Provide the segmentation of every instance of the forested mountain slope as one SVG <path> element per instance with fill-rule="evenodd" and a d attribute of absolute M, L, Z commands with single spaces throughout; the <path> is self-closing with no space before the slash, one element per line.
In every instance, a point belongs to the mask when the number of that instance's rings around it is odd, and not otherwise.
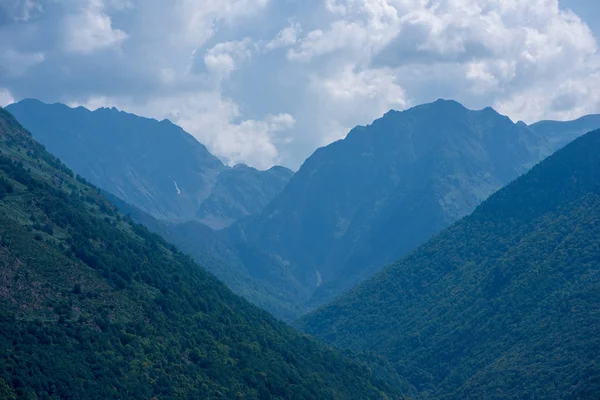
<path fill-rule="evenodd" d="M 345 295 L 302 319 L 298 324 L 307 332 L 344 348 L 370 350 L 386 355 L 401 373 L 427 397 L 436 398 L 542 398 L 546 399 L 597 398 L 600 393 L 600 233 L 600 131 L 594 131 L 578 139 L 539 164 L 529 172 L 492 196 L 467 217 L 459 221 L 395 264 L 385 269 Z"/>
<path fill-rule="evenodd" d="M 34 137 L 75 171 L 95 185 L 117 196 L 132 205 L 159 219 L 177 222 L 197 220 L 217 229 L 224 228 L 239 218 L 260 212 L 266 203 L 279 193 L 292 175 L 291 171 L 282 167 L 275 167 L 267 171 L 261 171 L 242 165 L 232 168 L 227 167 L 192 136 L 168 120 L 158 121 L 107 108 L 90 111 L 82 107 L 72 108 L 62 104 L 47 104 L 31 99 L 26 99 L 6 107 Z"/>
<path fill-rule="evenodd" d="M 292 329 L 234 294 L 211 275 L 162 239 L 117 213 L 100 191 L 78 178 L 57 159 L 48 153 L 4 109 L 0 110 L 0 342 L 0 397 L 26 399 L 188 399 L 192 398 L 297 399 L 399 398 L 399 394 L 387 383 L 374 379 L 371 371 Z"/>
<path fill-rule="evenodd" d="M 150 231 L 158 234 L 200 263 L 210 272 L 223 282 L 235 293 L 285 321 L 292 321 L 305 311 L 302 305 L 294 301 L 297 297 L 297 293 L 285 292 L 286 285 L 273 285 L 271 280 L 249 272 L 242 261 L 242 257 L 247 259 L 250 249 L 233 245 L 224 231 L 215 231 L 200 222 L 192 221 L 177 224 L 159 220 L 105 191 L 104 196 L 115 205 L 121 212 L 130 216 L 136 222 L 147 227 Z M 263 254 L 257 253 L 254 264 L 259 264 L 268 270 L 278 270 L 279 264 L 274 260 Z M 262 262 L 257 258 L 262 256 Z M 208 263 L 203 262 L 210 259 Z"/>
<path fill-rule="evenodd" d="M 319 149 L 306 161 L 281 193 L 270 202 L 259 215 L 239 222 L 229 229 L 234 242 L 260 250 L 281 263 L 280 272 L 270 274 L 277 278 L 284 274 L 292 287 L 289 291 L 303 294 L 299 300 L 309 307 L 317 306 L 350 288 L 387 264 L 393 262 L 426 241 L 433 235 L 470 212 L 491 194 L 522 174 L 562 145 L 561 138 L 572 138 L 585 133 L 584 129 L 594 124 L 600 129 L 600 118 L 592 116 L 586 121 L 541 124 L 535 132 L 523 123 L 515 123 L 490 108 L 477 111 L 469 110 L 455 101 L 439 100 L 400 112 L 391 111 L 370 125 L 353 129 L 346 138 Z M 244 261 L 247 269 L 265 275 L 263 266 L 250 260 Z M 277 288 L 283 284 L 281 279 L 273 283 Z"/>

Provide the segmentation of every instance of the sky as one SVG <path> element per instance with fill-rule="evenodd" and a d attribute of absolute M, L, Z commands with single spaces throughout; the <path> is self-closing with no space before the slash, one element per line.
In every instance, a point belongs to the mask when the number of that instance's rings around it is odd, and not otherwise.
<path fill-rule="evenodd" d="M 112 107 L 161 120 L 167 118 L 184 128 L 228 164 L 243 162 L 263 170 L 278 163 L 295 169 L 317 148 L 343 137 L 354 125 L 367 125 L 390 109 L 402 109 L 441 98 L 454 99 L 475 110 L 489 106 L 514 119 L 529 123 L 544 119 L 573 119 L 589 113 L 600 113 L 600 57 L 597 41 L 600 34 L 600 0 L 149 0 L 0 0 L 0 107 L 27 97 L 91 108 Z"/>

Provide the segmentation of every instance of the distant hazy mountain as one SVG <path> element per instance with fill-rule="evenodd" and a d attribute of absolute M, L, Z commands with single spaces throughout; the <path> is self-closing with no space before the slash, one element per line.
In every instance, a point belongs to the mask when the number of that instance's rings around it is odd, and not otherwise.
<path fill-rule="evenodd" d="M 157 218 L 172 221 L 184 221 L 197 220 L 217 229 L 223 228 L 241 217 L 260 212 L 266 203 L 279 193 L 292 175 L 291 171 L 280 166 L 263 172 L 246 166 L 235 168 L 226 167 L 201 144 L 190 135 L 167 120 L 159 121 L 143 118 L 113 109 L 102 108 L 92 112 L 82 107 L 71 108 L 61 104 L 45 104 L 36 100 L 24 100 L 6 107 L 37 139 L 78 173 L 96 185 Z"/>
<path fill-rule="evenodd" d="M 385 269 L 343 296 L 302 319 L 299 323 L 306 331 L 341 347 L 374 351 L 385 355 L 426 398 L 463 399 L 595 399 L 600 393 L 600 238 L 600 131 L 595 131 L 576 140 L 488 199 L 469 216 L 456 223 L 397 263 Z"/>
<path fill-rule="evenodd" d="M 400 399 L 402 380 L 390 373 L 385 362 L 374 359 L 360 364 L 282 323 L 234 294 L 221 283 L 164 240 L 116 211 L 99 190 L 79 178 L 31 137 L 7 111 L 0 109 L 0 324 L 0 399 L 192 399 Z"/>
<path fill-rule="evenodd" d="M 306 310 L 328 301 L 409 252 L 438 232 L 469 213 L 491 194 L 576 137 L 600 125 L 600 116 L 588 116 L 572 122 L 545 121 L 529 126 L 521 122 L 515 123 L 491 109 L 472 111 L 453 101 L 441 100 L 401 112 L 391 111 L 370 125 L 353 129 L 346 138 L 319 149 L 307 159 L 295 176 L 288 170 L 279 166 L 262 172 L 240 164 L 232 169 L 225 166 L 189 135 L 168 121 L 159 122 L 110 109 L 101 109 L 94 112 L 26 100 L 9 107 L 44 145 L 60 157 L 79 174 L 155 218 L 169 221 L 169 238 L 194 255 L 212 254 L 221 261 L 213 272 L 236 292 L 280 317 L 289 320 Z M 248 215 L 218 234 L 204 228 L 199 222 L 218 229 Z"/>
<path fill-rule="evenodd" d="M 293 174 L 289 169 L 279 166 L 273 167 L 266 171 L 259 171 L 242 163 L 231 168 L 221 171 L 209 197 L 203 201 L 197 212 L 195 219 L 202 222 L 211 227 L 219 229 L 227 226 L 243 217 L 259 213 L 264 207 L 276 194 L 280 193 Z"/>
<path fill-rule="evenodd" d="M 439 100 L 433 103 L 418 106 L 402 112 L 391 111 L 371 125 L 353 129 L 346 138 L 318 150 L 308 158 L 283 191 L 270 202 L 259 216 L 242 221 L 229 229 L 234 241 L 259 249 L 280 261 L 282 272 L 301 295 L 300 301 L 310 306 L 322 304 L 423 243 L 436 233 L 470 212 L 490 195 L 523 173 L 566 142 L 595 126 L 600 127 L 600 116 L 594 116 L 568 123 L 548 122 L 538 124 L 531 128 L 522 123 L 515 123 L 490 108 L 472 112 L 455 101 Z M 263 268 L 249 260 L 245 265 L 250 271 Z"/>
<path fill-rule="evenodd" d="M 563 147 L 584 133 L 600 128 L 600 115 L 588 115 L 572 121 L 540 121 L 529 126 L 530 129 L 536 134 L 547 141 L 551 148 L 559 148 Z"/>

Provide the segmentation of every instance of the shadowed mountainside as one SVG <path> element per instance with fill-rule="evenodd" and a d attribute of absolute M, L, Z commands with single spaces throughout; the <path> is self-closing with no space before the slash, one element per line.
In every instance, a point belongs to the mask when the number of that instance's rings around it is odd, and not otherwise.
<path fill-rule="evenodd" d="M 397 369 L 428 398 L 542 398 L 546 399 L 595 398 L 600 392 L 600 369 L 597 364 L 600 348 L 600 132 L 595 131 L 578 139 L 539 164 L 533 170 L 490 197 L 469 216 L 456 223 L 398 262 L 387 268 L 333 302 L 304 317 L 298 324 L 305 331 L 340 347 L 373 351 L 387 356 Z"/>
<path fill-rule="evenodd" d="M 115 195 L 158 219 L 176 222 L 196 220 L 216 229 L 222 229 L 242 217 L 260 212 L 266 203 L 279 193 L 292 175 L 291 171 L 282 167 L 275 167 L 263 172 L 241 164 L 233 168 L 227 167 L 194 138 L 179 127 L 166 120 L 158 121 L 107 108 L 90 111 L 82 107 L 72 108 L 62 104 L 47 104 L 31 99 L 27 99 L 6 107 L 35 138 L 79 174 L 97 186 Z"/>
<path fill-rule="evenodd" d="M 591 126 L 600 127 L 600 116 L 590 116 L 573 122 L 546 122 L 534 125 L 533 129 L 522 123 L 515 123 L 490 108 L 472 112 L 455 101 L 440 100 L 400 112 L 391 111 L 370 125 L 353 129 L 346 138 L 319 149 L 306 161 L 280 194 L 273 199 L 260 214 L 241 221 L 228 229 L 232 243 L 257 249 L 280 263 L 279 271 L 271 273 L 275 287 L 281 287 L 281 273 L 293 284 L 291 292 L 302 293 L 298 300 L 310 308 L 325 303 L 425 242 L 433 235 L 474 210 L 487 197 L 526 171 L 566 142 L 584 133 Z M 251 274 L 265 276 L 264 267 L 250 259 L 243 262 Z"/>

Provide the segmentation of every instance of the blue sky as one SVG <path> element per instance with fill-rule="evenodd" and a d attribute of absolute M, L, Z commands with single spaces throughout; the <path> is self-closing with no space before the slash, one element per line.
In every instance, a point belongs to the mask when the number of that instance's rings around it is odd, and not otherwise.
<path fill-rule="evenodd" d="M 600 1 L 590 0 L 561 0 L 559 2 L 562 7 L 569 8 L 583 19 L 584 22 L 588 25 L 598 39 L 600 32 Z"/>
<path fill-rule="evenodd" d="M 314 149 L 344 136 L 352 126 L 369 123 L 390 109 L 402 109 L 441 97 L 455 99 L 472 108 L 494 107 L 514 120 L 568 119 L 600 111 L 600 62 L 596 39 L 600 33 L 600 1 L 581 0 L 469 0 L 173 0 L 0 0 L 0 106 L 27 97 L 95 108 L 108 105 L 156 119 L 168 118 L 185 128 L 227 163 L 244 162 L 263 169 L 277 163 L 296 168 Z"/>

